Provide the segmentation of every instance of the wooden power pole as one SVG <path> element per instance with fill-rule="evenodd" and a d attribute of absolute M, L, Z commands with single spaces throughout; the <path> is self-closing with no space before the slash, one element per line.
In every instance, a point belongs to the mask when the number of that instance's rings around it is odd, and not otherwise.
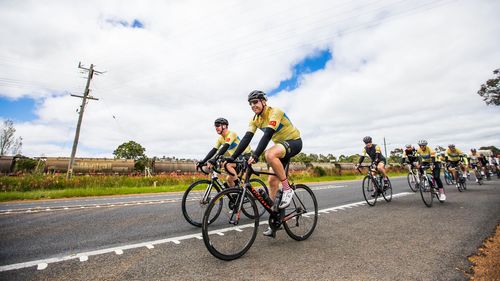
<path fill-rule="evenodd" d="M 88 99 L 95 100 L 99 100 L 89 95 L 90 89 L 89 90 L 90 82 L 94 75 L 103 74 L 103 72 L 96 71 L 93 64 L 91 64 L 90 68 L 85 68 L 79 63 L 78 67 L 88 72 L 87 82 L 83 96 L 70 94 L 72 96 L 82 98 L 82 103 L 80 107 L 79 114 L 78 122 L 77 124 L 75 136 L 73 144 L 71 156 L 68 166 L 67 175 L 67 179 L 71 178 L 73 171 L 73 166 L 77 148 L 80 132 L 81 125 L 86 104 Z"/>

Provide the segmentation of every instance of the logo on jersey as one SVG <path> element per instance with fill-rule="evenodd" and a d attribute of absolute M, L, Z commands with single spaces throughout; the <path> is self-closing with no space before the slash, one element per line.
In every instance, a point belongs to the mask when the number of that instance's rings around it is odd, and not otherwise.
<path fill-rule="evenodd" d="M 277 122 L 275 121 L 271 121 L 270 120 L 269 125 L 274 126 L 276 126 Z"/>
<path fill-rule="evenodd" d="M 226 138 L 226 142 L 229 142 L 230 140 L 230 138 Z"/>

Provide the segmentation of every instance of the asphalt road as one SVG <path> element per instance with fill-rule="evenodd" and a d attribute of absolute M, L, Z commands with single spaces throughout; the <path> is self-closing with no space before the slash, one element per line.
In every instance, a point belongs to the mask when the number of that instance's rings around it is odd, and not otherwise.
<path fill-rule="evenodd" d="M 289 279 L 322 280 L 468 280 L 464 273 L 470 265 L 466 257 L 473 254 L 500 221 L 500 181 L 492 180 L 480 186 L 470 182 L 466 191 L 461 193 L 451 186 L 447 188 L 447 201 L 442 204 L 435 202 L 432 208 L 425 207 L 419 194 L 411 193 L 404 178 L 394 178 L 392 182 L 396 196 L 390 204 L 382 201 L 372 208 L 364 204 L 359 181 L 311 184 L 319 203 L 320 216 L 316 230 L 307 241 L 297 242 L 288 237 L 284 231 L 279 231 L 276 240 L 259 235 L 251 249 L 240 259 L 230 262 L 223 262 L 211 256 L 200 239 L 200 230 L 186 223 L 180 211 L 180 194 L 169 194 L 45 201 L 0 204 L 0 280 L 192 280 L 196 279 L 249 280 Z"/>

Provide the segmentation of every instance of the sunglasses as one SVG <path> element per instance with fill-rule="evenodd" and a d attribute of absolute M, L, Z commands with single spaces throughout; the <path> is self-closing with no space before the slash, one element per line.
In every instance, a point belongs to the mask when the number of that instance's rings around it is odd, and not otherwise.
<path fill-rule="evenodd" d="M 216 122 L 215 127 L 220 127 L 224 124 L 217 123 Z"/>
<path fill-rule="evenodd" d="M 256 99 L 257 100 L 253 100 L 249 101 L 249 105 L 253 105 L 257 104 L 260 100 Z"/>

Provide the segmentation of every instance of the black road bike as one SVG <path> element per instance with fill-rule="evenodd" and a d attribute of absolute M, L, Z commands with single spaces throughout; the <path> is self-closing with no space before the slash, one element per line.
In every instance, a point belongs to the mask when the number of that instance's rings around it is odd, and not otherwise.
<path fill-rule="evenodd" d="M 221 191 L 230 187 L 221 181 L 218 176 L 222 172 L 217 168 L 220 167 L 221 162 L 219 159 L 216 166 L 212 167 L 211 173 L 205 169 L 206 165 L 199 168 L 204 174 L 211 175 L 209 180 L 200 180 L 193 183 L 188 187 L 184 193 L 182 200 L 181 207 L 183 215 L 187 222 L 194 226 L 201 227 L 202 225 L 202 219 L 209 202 Z M 248 183 L 256 190 L 263 190 L 267 195 L 268 189 L 265 183 L 261 180 L 257 178 L 248 179 Z M 209 221 L 210 223 L 216 220 L 221 211 L 223 202 L 221 200 L 212 212 L 212 216 Z M 235 187 L 241 189 L 241 176 L 245 170 L 242 170 L 238 181 Z M 265 213 L 265 209 L 261 207 L 258 211 L 259 217 Z M 244 214 L 253 219 L 253 214 L 247 213 L 244 208 Z"/>
<path fill-rule="evenodd" d="M 431 165 L 422 165 L 421 169 L 420 178 L 419 188 L 422 199 L 424 203 L 427 207 L 432 207 L 434 195 L 440 203 L 444 202 L 439 199 L 439 192 L 434 178 L 432 173 L 427 174 L 427 170 L 435 168 Z"/>
<path fill-rule="evenodd" d="M 212 255 L 222 260 L 233 260 L 242 256 L 250 249 L 256 238 L 260 221 L 258 216 L 249 217 L 241 216 L 244 211 L 254 214 L 258 214 L 257 201 L 269 213 L 268 224 L 274 233 L 283 227 L 288 235 L 293 239 L 299 241 L 309 238 L 312 234 L 317 224 L 318 216 L 318 206 L 316 198 L 312 190 L 304 184 L 290 184 L 295 193 L 291 203 L 286 209 L 278 209 L 281 197 L 280 191 L 276 196 L 276 203 L 272 201 L 265 193 L 261 193 L 249 183 L 250 177 L 254 174 L 258 176 L 262 174 L 271 175 L 275 174 L 261 171 L 257 172 L 245 162 L 238 162 L 245 165 L 246 174 L 243 188 L 230 188 L 221 191 L 210 201 L 203 217 L 202 226 L 202 233 L 205 246 Z M 219 208 L 220 204 L 224 207 Z M 284 168 L 288 171 L 288 167 Z"/>
<path fill-rule="evenodd" d="M 369 206 L 374 206 L 376 203 L 379 196 L 382 195 L 386 202 L 390 202 L 392 199 L 393 190 L 392 192 L 392 186 L 388 178 L 386 183 L 384 182 L 383 177 L 377 170 L 374 164 L 367 166 L 360 166 L 356 169 L 362 174 L 360 168 L 368 168 L 367 174 L 364 178 L 362 183 L 362 187 L 363 195 L 366 201 Z"/>
<path fill-rule="evenodd" d="M 407 164 L 408 169 L 407 180 L 408 184 L 410 188 L 413 192 L 418 192 L 419 182 L 420 177 L 419 176 L 418 171 L 413 164 Z"/>

